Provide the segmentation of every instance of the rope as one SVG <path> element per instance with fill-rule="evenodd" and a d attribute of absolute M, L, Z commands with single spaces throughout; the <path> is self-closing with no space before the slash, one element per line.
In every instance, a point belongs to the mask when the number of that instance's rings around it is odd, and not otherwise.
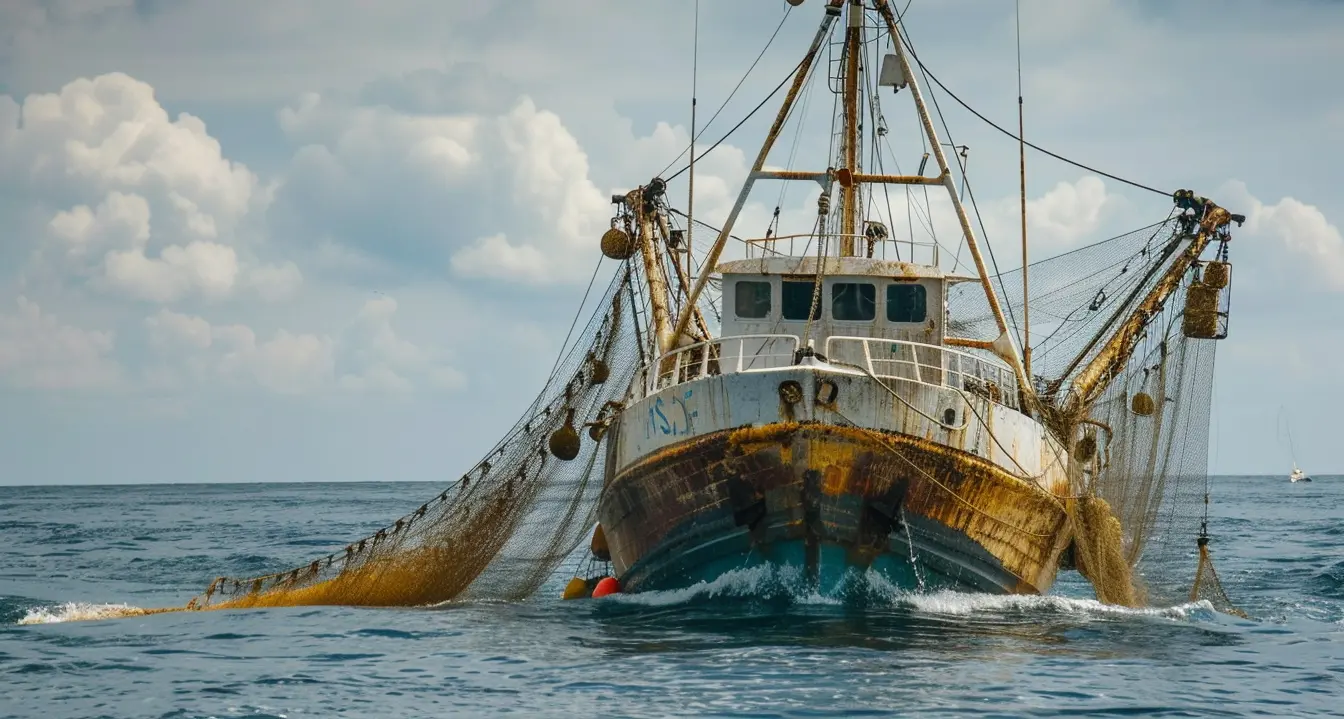
<path fill-rule="evenodd" d="M 959 495 L 902 453 L 896 448 L 889 444 L 884 436 L 880 433 L 857 424 L 837 409 L 833 411 L 851 424 L 854 429 L 872 436 L 885 448 L 893 454 L 907 463 L 934 485 L 941 489 L 976 513 L 1023 535 L 1039 538 L 1052 538 L 1054 534 L 1039 533 L 1031 532 L 1005 520 L 990 514 Z"/>
<path fill-rule="evenodd" d="M 947 431 L 964 431 L 969 425 L 969 420 L 965 418 L 959 427 L 946 424 L 937 418 L 927 414 L 921 409 L 901 396 L 887 385 L 877 376 L 865 367 L 850 363 L 828 359 L 829 363 L 836 366 L 852 368 L 863 372 L 894 397 L 913 411 Z"/>
<path fill-rule="evenodd" d="M 715 232 L 721 232 L 721 229 L 713 225 L 698 219 L 691 218 L 688 214 L 674 208 L 668 207 L 668 212 L 684 218 L 693 223 Z M 737 241 L 746 245 L 751 245 L 750 241 L 730 234 L 729 238 Z M 771 248 L 762 248 L 779 255 L 785 256 L 778 251 Z"/>
<path fill-rule="evenodd" d="M 579 306 L 569 328 L 564 341 L 545 384 L 549 386 L 555 378 L 560 366 L 561 362 L 565 357 L 565 349 L 568 345 L 578 321 L 582 315 L 582 311 L 589 297 L 601 267 L 603 256 L 599 253 L 598 260 Z M 533 412 L 544 395 L 538 395 L 528 410 L 529 414 Z"/>
<path fill-rule="evenodd" d="M 1053 453 L 1053 458 L 1050 465 L 1044 468 L 1040 474 L 1033 476 L 1023 467 L 1000 441 L 986 420 L 979 413 L 969 393 L 962 389 L 948 387 L 958 393 L 977 420 L 987 431 L 989 436 L 1008 459 L 1013 462 L 1021 473 L 1016 479 L 1033 483 L 1043 478 L 1053 466 L 1063 466 L 1059 453 Z M 852 368 L 863 372 L 890 394 L 912 410 L 949 431 L 963 431 L 969 426 L 969 419 L 964 420 L 960 428 L 944 424 L 939 420 L 926 414 L 919 408 L 908 401 L 865 367 L 840 361 L 828 360 L 833 365 Z"/>
<path fill-rule="evenodd" d="M 802 338 L 804 344 L 809 340 L 814 317 L 819 316 L 822 283 L 824 279 L 826 254 L 825 229 L 823 216 L 819 216 L 817 220 L 817 265 L 812 296 Z M 829 199 L 827 195 L 822 195 L 822 199 Z"/>

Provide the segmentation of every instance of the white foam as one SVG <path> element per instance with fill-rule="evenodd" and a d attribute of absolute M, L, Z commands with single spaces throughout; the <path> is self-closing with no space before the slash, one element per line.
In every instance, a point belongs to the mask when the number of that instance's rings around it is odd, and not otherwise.
<path fill-rule="evenodd" d="M 1147 617 L 1181 620 L 1215 615 L 1216 611 L 1209 601 L 1201 601 L 1166 607 L 1130 608 L 1105 604 L 1096 600 L 1047 595 L 996 595 L 951 591 L 917 592 L 898 587 L 877 572 L 852 572 L 846 575 L 835 591 L 824 595 L 805 585 L 800 568 L 792 566 L 761 565 L 727 572 L 708 582 L 703 582 L 681 589 L 610 595 L 612 601 L 655 607 L 673 606 L 705 599 L 732 597 L 786 598 L 791 603 L 801 605 L 841 605 L 848 597 L 861 599 L 872 605 L 906 609 L 925 614 L 948 616 L 1023 614 L 1050 614 L 1086 617 Z"/>
<path fill-rule="evenodd" d="M 787 595 L 796 602 L 807 603 L 808 595 L 798 596 L 797 588 L 802 585 L 802 573 L 793 566 L 758 565 L 758 566 L 728 571 L 709 582 L 703 581 L 682 589 L 652 591 L 633 594 L 620 594 L 610 595 L 610 599 L 624 603 L 657 607 L 678 605 L 701 599 L 729 597 L 773 596 Z M 825 603 L 838 603 L 817 595 L 816 600 Z"/>
<path fill-rule="evenodd" d="M 126 617 L 143 613 L 143 609 L 125 604 L 97 604 L 78 602 L 70 602 L 61 604 L 30 609 L 16 624 L 29 625 L 59 623 L 73 621 L 88 621 Z"/>
<path fill-rule="evenodd" d="M 1195 615 L 1211 615 L 1216 611 L 1211 603 L 1205 600 L 1167 607 L 1131 608 L 1105 604 L 1094 599 L 1080 599 L 1047 595 L 996 595 L 942 591 L 926 594 L 907 594 L 899 599 L 899 603 L 924 613 L 940 615 L 966 616 L 980 614 L 1026 613 L 1031 614 L 1061 614 L 1087 616 L 1132 616 L 1155 617 L 1179 620 L 1187 619 Z"/>

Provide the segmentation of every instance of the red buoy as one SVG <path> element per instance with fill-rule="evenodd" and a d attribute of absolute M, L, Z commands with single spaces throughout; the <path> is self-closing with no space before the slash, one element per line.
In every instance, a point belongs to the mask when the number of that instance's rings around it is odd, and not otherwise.
<path fill-rule="evenodd" d="M 613 577 L 603 577 L 597 584 L 592 593 L 592 598 L 598 598 L 621 592 L 618 581 Z"/>

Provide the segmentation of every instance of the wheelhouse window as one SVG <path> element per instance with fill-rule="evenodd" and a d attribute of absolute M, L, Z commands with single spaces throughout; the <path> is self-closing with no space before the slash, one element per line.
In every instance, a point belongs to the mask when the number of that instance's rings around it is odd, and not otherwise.
<path fill-rule="evenodd" d="M 786 280 L 782 282 L 781 305 L 781 315 L 784 320 L 808 320 L 809 310 L 812 306 L 813 293 L 815 281 L 811 280 L 798 281 L 794 280 Z M 812 313 L 811 319 L 816 320 L 820 318 L 820 301 Z"/>
<path fill-rule="evenodd" d="M 831 288 L 832 310 L 833 319 L 840 321 L 873 321 L 876 316 L 876 294 L 874 285 L 866 283 L 834 283 Z"/>
<path fill-rule="evenodd" d="M 767 281 L 738 281 L 735 285 L 735 292 L 734 305 L 736 317 L 744 319 L 761 319 L 769 316 L 771 308 L 771 284 Z"/>
<path fill-rule="evenodd" d="M 887 287 L 886 308 L 886 317 L 889 322 L 898 323 L 923 323 L 927 318 L 927 293 L 925 285 L 913 284 L 892 284 Z"/>

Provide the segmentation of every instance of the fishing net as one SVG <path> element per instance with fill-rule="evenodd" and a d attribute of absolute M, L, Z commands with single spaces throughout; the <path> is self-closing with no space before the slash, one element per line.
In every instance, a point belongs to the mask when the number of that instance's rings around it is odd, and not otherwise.
<path fill-rule="evenodd" d="M 1075 534 L 1069 560 L 1088 578 L 1102 601 L 1126 605 L 1183 600 L 1196 594 L 1221 609 L 1236 612 L 1219 584 L 1206 543 L 1207 460 L 1216 339 L 1225 328 L 1225 312 L 1220 315 L 1229 266 L 1220 262 L 1191 264 L 1185 253 L 1195 227 L 1190 216 L 1174 215 L 1163 221 L 1028 266 L 1032 373 L 1043 411 L 1070 450 L 1070 473 L 1074 496 L 1068 504 Z M 1177 262 L 1190 265 L 1165 301 L 1149 314 L 1126 362 L 1111 371 L 1101 393 L 1072 406 L 1072 385 L 1129 315 Z M 961 337 L 993 338 L 996 326 L 978 282 L 951 287 L 948 300 L 950 332 Z M 1021 270 L 1001 274 L 996 287 L 1018 317 L 1022 316 Z M 1066 406 L 1074 407 L 1070 416 L 1060 416 Z"/>
<path fill-rule="evenodd" d="M 202 609 L 319 605 L 424 606 L 461 598 L 521 599 L 533 593 L 591 530 L 606 459 L 600 440 L 642 362 L 630 269 L 625 268 L 612 280 L 589 323 L 558 363 L 546 388 L 504 438 L 461 479 L 408 514 L 368 536 L 302 565 L 262 576 L 216 578 L 187 608 Z"/>
<path fill-rule="evenodd" d="M 1130 605 L 1195 597 L 1233 611 L 1213 568 L 1206 538 L 1207 444 L 1216 337 L 1225 332 L 1227 264 L 1194 262 L 1185 253 L 1197 224 L 1188 213 L 1030 266 L 1033 382 L 1041 401 L 1036 411 L 1070 450 L 1071 497 L 1067 500 L 1075 536 L 1064 563 L 1083 572 L 1104 602 Z M 424 606 L 462 598 L 520 599 L 536 592 L 592 529 L 608 457 L 601 440 L 640 368 L 647 365 L 649 301 L 636 261 L 628 260 L 607 288 L 591 318 L 556 366 L 546 387 L 502 441 L 456 483 L 385 528 L 307 563 L 263 576 L 219 577 L 186 608 L 205 609 L 306 605 Z M 1166 302 L 1149 309 L 1121 361 L 1108 368 L 1098 390 L 1083 397 L 1075 391 L 1093 361 L 1114 350 L 1106 345 L 1151 291 L 1174 276 Z M 996 326 L 978 282 L 949 288 L 949 334 L 974 339 L 992 339 Z M 1020 297 L 1020 270 L 996 278 L 1000 298 Z M 712 297 L 700 305 L 715 325 L 718 308 Z M 576 567 L 576 574 L 593 574 L 594 567 Z M 1021 317 L 1021 299 L 1009 303 Z"/>

